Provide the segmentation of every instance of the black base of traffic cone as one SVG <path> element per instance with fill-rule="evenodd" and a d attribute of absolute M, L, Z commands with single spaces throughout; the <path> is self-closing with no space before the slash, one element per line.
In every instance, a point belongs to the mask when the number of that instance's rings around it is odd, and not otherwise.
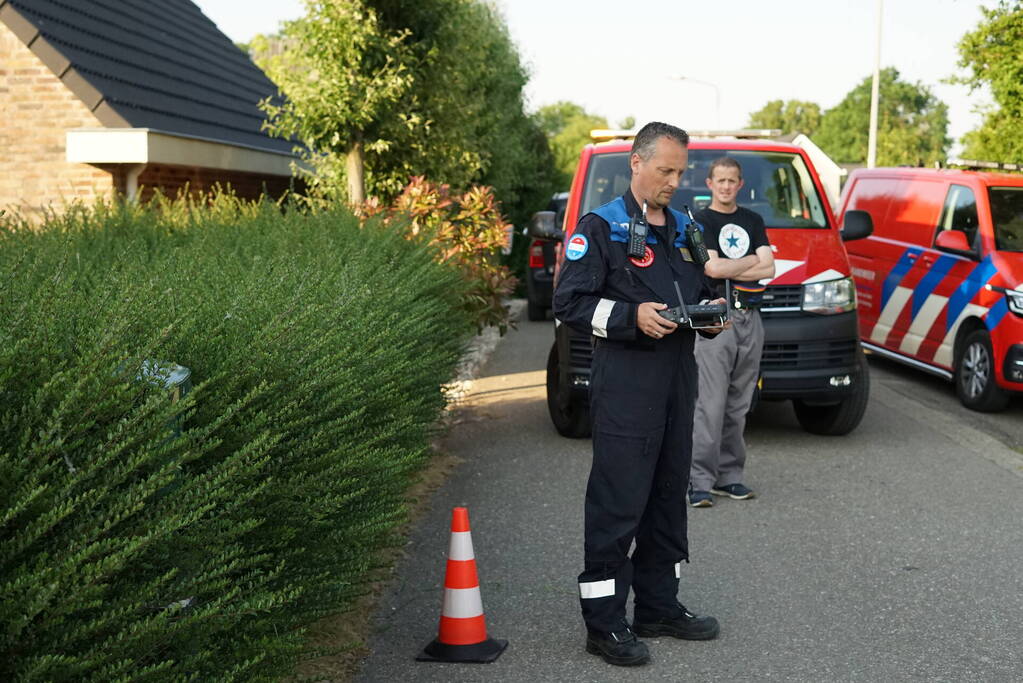
<path fill-rule="evenodd" d="M 496 660 L 508 645 L 508 641 L 489 638 L 483 642 L 467 645 L 452 645 L 435 640 L 426 646 L 422 652 L 416 657 L 416 661 L 438 662 L 488 663 Z"/>

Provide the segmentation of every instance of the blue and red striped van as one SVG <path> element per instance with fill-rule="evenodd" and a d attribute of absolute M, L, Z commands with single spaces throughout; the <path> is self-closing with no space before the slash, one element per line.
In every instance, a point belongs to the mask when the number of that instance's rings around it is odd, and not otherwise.
<path fill-rule="evenodd" d="M 993 411 L 1004 408 L 1013 392 L 1023 391 L 1023 175 L 959 169 L 879 168 L 853 171 L 842 193 L 840 217 L 848 210 L 866 210 L 872 217 L 874 232 L 869 238 L 846 244 L 857 292 L 861 342 L 866 349 L 954 381 L 961 403 L 974 410 Z"/>

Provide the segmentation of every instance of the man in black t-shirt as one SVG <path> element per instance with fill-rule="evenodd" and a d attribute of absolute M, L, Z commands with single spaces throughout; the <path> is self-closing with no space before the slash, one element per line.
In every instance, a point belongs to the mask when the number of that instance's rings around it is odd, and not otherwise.
<path fill-rule="evenodd" d="M 704 270 L 721 295 L 728 298 L 733 326 L 719 335 L 712 345 L 696 342 L 695 355 L 699 372 L 699 390 L 694 422 L 693 456 L 690 481 L 689 503 L 694 507 L 713 506 L 713 494 L 739 500 L 751 498 L 756 494 L 742 483 L 746 452 L 742 433 L 758 376 L 764 336 L 758 308 L 764 287 L 758 281 L 775 277 L 774 260 L 762 218 L 757 213 L 737 205 L 736 200 L 743 183 L 741 167 L 735 159 L 723 156 L 711 164 L 706 182 L 713 196 L 710 206 L 696 214 L 696 218 L 705 228 L 704 238 L 710 258 Z"/>

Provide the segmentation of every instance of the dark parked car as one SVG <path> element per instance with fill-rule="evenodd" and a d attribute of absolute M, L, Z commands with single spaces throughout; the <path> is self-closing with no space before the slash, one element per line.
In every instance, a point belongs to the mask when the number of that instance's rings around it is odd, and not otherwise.
<path fill-rule="evenodd" d="M 556 255 L 556 250 L 560 248 L 560 243 L 554 241 L 533 239 L 529 244 L 526 284 L 527 284 L 528 318 L 531 322 L 545 320 L 552 304 L 552 296 Z M 555 224 L 562 229 L 568 200 L 568 192 L 561 192 L 553 195 L 546 210 L 555 212 Z"/>

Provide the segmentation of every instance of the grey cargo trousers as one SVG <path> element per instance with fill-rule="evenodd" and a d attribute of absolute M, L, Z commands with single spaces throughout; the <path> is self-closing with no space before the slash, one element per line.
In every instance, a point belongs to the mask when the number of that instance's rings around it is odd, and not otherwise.
<path fill-rule="evenodd" d="M 695 347 L 699 392 L 695 409 L 693 455 L 690 480 L 692 490 L 707 491 L 714 487 L 742 482 L 746 451 L 743 435 L 746 417 L 758 377 L 764 337 L 759 311 L 744 309 L 731 311 L 732 327 L 711 339 L 697 337 Z"/>

